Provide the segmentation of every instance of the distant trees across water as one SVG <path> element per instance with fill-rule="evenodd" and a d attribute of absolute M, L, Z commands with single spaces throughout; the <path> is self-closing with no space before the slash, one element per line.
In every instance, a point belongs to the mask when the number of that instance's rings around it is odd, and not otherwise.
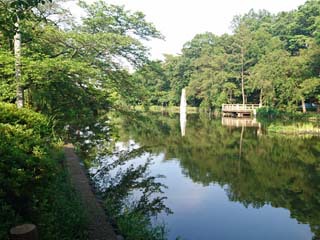
<path fill-rule="evenodd" d="M 190 41 L 184 44 L 181 55 L 176 56 L 166 55 L 164 62 L 156 61 L 149 62 L 133 74 L 133 83 L 139 88 L 130 99 L 130 104 L 157 105 L 178 105 L 182 88 L 187 87 L 188 104 L 202 107 L 206 109 L 220 109 L 223 103 L 262 103 L 263 105 L 287 111 L 307 111 L 309 105 L 319 106 L 320 94 L 320 2 L 316 0 L 310 0 L 295 10 L 274 15 L 264 10 L 256 12 L 252 9 L 246 14 L 239 16 L 235 16 L 232 22 L 233 33 L 219 36 L 209 32 L 198 34 Z"/>

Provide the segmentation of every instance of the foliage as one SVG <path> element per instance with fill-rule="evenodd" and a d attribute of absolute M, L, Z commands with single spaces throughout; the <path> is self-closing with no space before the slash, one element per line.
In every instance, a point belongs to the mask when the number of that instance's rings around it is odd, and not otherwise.
<path fill-rule="evenodd" d="M 306 120 L 312 117 L 314 117 L 314 114 L 311 113 L 307 114 L 303 114 L 300 112 L 293 111 L 291 112 L 278 110 L 278 109 L 270 107 L 262 107 L 257 110 L 257 118 L 260 119 L 258 120 L 263 122 L 267 121 L 267 122 L 274 119 L 289 120 Z"/>
<path fill-rule="evenodd" d="M 34 200 L 36 206 L 34 210 L 35 220 L 38 224 L 39 229 L 39 233 L 42 239 L 54 240 L 63 239 L 69 240 L 78 239 L 88 239 L 87 232 L 87 226 L 88 222 L 86 213 L 80 200 L 80 196 L 75 191 L 71 185 L 70 181 L 70 177 L 66 170 L 61 167 L 53 180 L 45 189 L 38 193 L 41 198 Z"/>
<path fill-rule="evenodd" d="M 94 172 L 93 179 L 97 187 L 99 195 L 104 199 L 106 210 L 114 219 L 118 229 L 127 239 L 165 239 L 166 232 L 164 225 L 158 225 L 154 226 L 152 223 L 152 217 L 155 217 L 159 212 L 171 213 L 170 209 L 165 206 L 164 201 L 167 197 L 161 196 L 165 187 L 162 183 L 156 181 L 156 179 L 164 176 L 148 176 L 148 169 L 152 159 L 149 159 L 144 164 L 135 164 L 134 159 L 145 154 L 146 149 L 142 148 L 133 150 L 124 150 L 114 154 L 115 159 L 107 159 L 111 156 L 105 156 L 101 158 L 109 160 L 101 160 L 99 165 Z"/>
<path fill-rule="evenodd" d="M 134 106 L 138 104 L 151 105 L 160 105 L 158 106 L 168 105 L 169 101 L 169 97 L 167 93 L 170 88 L 170 83 L 167 77 L 164 73 L 161 63 L 158 61 L 152 61 L 142 67 L 138 70 L 132 75 L 133 81 L 136 87 L 137 91 L 134 92 L 135 96 L 134 98 L 129 98 L 128 104 Z"/>
<path fill-rule="evenodd" d="M 26 109 L 18 110 L 12 105 L 0 103 L 0 151 L 1 155 L 0 174 L 2 181 L 0 187 L 1 212 L 6 220 L 1 223 L 1 238 L 7 234 L 8 228 L 24 220 L 38 223 L 41 236 L 46 239 L 64 239 L 85 238 L 83 231 L 76 231 L 84 228 L 84 219 L 79 201 L 71 188 L 60 162 L 53 159 L 53 153 L 58 151 L 54 145 L 55 139 L 53 128 L 58 131 L 60 137 L 79 142 L 85 137 L 86 147 L 101 144 L 100 139 L 105 137 L 109 138 L 109 129 L 104 118 L 100 124 L 91 124 L 98 114 L 108 109 L 120 99 L 129 99 L 134 86 L 130 81 L 127 64 L 134 69 L 147 61 L 147 48 L 142 44 L 142 40 L 162 37 L 153 24 L 146 21 L 143 13 L 126 11 L 124 7 L 106 4 L 103 0 L 91 4 L 81 1 L 79 5 L 85 13 L 80 24 L 76 24 L 67 16 L 68 12 L 56 1 L 51 4 L 44 4 L 52 1 L 27 0 L 0 1 L 0 100 L 8 102 L 16 102 L 16 87 L 19 85 L 24 93 L 27 106 L 49 117 L 44 116 Z M 22 46 L 21 67 L 22 77 L 16 80 L 14 70 L 17 65 L 13 55 L 13 37 L 17 32 L 21 33 Z"/>
<path fill-rule="evenodd" d="M 15 97 L 15 93 L 14 74 L 14 60 L 12 55 L 8 52 L 1 49 L 0 52 L 0 101 L 5 101 L 12 102 Z"/>
<path fill-rule="evenodd" d="M 27 109 L 17 109 L 16 105 L 0 103 L 0 153 L 1 157 L 0 166 L 0 174 L 1 182 L 0 187 L 1 221 L 0 238 L 5 239 L 9 228 L 17 224 L 27 222 L 32 222 L 38 225 L 41 236 L 47 236 L 46 239 L 73 239 L 72 234 L 78 232 L 79 227 L 84 225 L 84 218 L 82 215 L 81 207 L 62 169 L 60 152 L 52 130 L 52 124 L 47 117 Z M 64 214 L 59 214 L 62 210 Z"/>
<path fill-rule="evenodd" d="M 301 124 L 294 124 L 290 125 L 276 124 L 271 124 L 268 126 L 267 131 L 272 132 L 287 134 L 320 134 L 320 128 L 311 123 L 305 123 Z"/>
<path fill-rule="evenodd" d="M 30 189 L 45 185 L 53 175 L 55 171 L 49 156 L 48 150 L 50 149 L 48 141 L 52 140 L 50 133 L 49 123 L 43 115 L 32 113 L 31 111 L 24 109 L 20 112 L 14 106 L 6 104 L 1 104 L 1 114 L 0 133 L 1 139 L 0 143 L 1 155 L 1 179 L 4 179 L 1 183 L 1 197 L 5 197 L 6 201 L 11 204 L 18 213 L 26 210 L 32 199 L 33 193 Z"/>
<path fill-rule="evenodd" d="M 154 93 L 154 85 L 161 86 L 161 82 L 170 87 L 160 94 L 172 105 L 178 105 L 182 88 L 186 87 L 188 102 L 191 106 L 195 106 L 210 110 L 220 110 L 223 103 L 237 103 L 241 102 L 258 103 L 284 111 L 298 111 L 297 106 L 302 105 L 301 111 L 307 110 L 302 107 L 307 103 L 319 104 L 319 62 L 320 51 L 319 38 L 320 9 L 318 0 L 310 0 L 295 10 L 274 15 L 265 10 L 258 11 L 250 10 L 247 14 L 235 16 L 232 22 L 233 34 L 217 36 L 209 32 L 198 34 L 191 40 L 184 44 L 181 55 L 175 56 L 167 56 L 160 68 L 143 76 L 136 72 L 133 76 L 139 75 L 142 83 L 153 82 L 155 85 L 145 84 L 143 91 L 148 92 L 141 101 L 157 103 L 162 98 Z M 157 78 L 161 75 L 167 78 Z"/>
<path fill-rule="evenodd" d="M 10 102 L 16 101 L 16 85 L 20 84 L 25 94 L 26 104 L 36 110 L 53 117 L 57 120 L 59 128 L 62 121 L 74 125 L 82 121 L 87 117 L 96 117 L 101 109 L 107 110 L 120 99 L 129 99 L 135 86 L 130 80 L 127 66 L 135 68 L 147 62 L 148 50 L 141 42 L 153 38 L 162 38 L 161 34 L 157 31 L 153 24 L 146 21 L 143 13 L 127 11 L 124 7 L 106 4 L 103 0 L 89 4 L 81 0 L 79 5 L 85 13 L 80 24 L 71 21 L 67 12 L 59 2 L 38 6 L 37 3 L 46 1 L 12 1 L 11 5 L 1 1 L 6 6 L 0 12 L 2 17 L 0 23 L 0 35 L 5 37 L 0 39 L 1 50 L 0 55 L 1 64 L 0 77 L 1 81 L 0 88 L 0 99 Z M 14 66 L 12 38 L 16 31 L 15 27 L 6 28 L 15 24 L 15 5 L 20 9 L 20 3 L 22 4 L 24 17 L 20 17 L 19 22 L 22 37 L 21 66 L 22 76 L 18 84 L 14 77 Z"/>
<path fill-rule="evenodd" d="M 287 112 L 283 112 L 273 108 L 269 107 L 262 107 L 257 110 L 257 117 L 260 118 L 267 118 L 271 119 L 278 118 L 281 116 L 288 116 Z"/>
<path fill-rule="evenodd" d="M 53 132 L 52 128 L 53 122 L 47 117 L 41 114 L 32 111 L 28 109 L 22 109 L 18 111 L 14 105 L 1 102 L 0 105 L 0 113 L 1 111 L 0 120 L 1 124 L 9 124 L 8 126 L 8 128 L 12 127 L 13 134 L 15 134 L 14 132 L 20 128 L 27 131 L 31 130 L 35 137 L 38 135 L 43 139 L 40 139 L 45 141 L 49 142 L 53 136 Z M 36 140 L 40 142 L 39 138 Z M 10 125 L 15 125 L 13 126 L 9 126 Z"/>

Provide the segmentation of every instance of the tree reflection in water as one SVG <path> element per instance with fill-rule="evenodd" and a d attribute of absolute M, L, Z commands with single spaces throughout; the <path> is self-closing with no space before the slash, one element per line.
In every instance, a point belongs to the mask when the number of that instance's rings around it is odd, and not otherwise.
<path fill-rule="evenodd" d="M 221 125 L 221 120 L 210 121 L 204 117 L 193 115 L 188 116 L 188 122 L 186 134 L 182 139 L 180 135 L 179 116 L 148 115 L 144 114 L 134 116 L 130 115 L 122 116 L 119 121 L 119 131 L 120 140 L 124 142 L 134 139 L 140 146 L 149 146 L 149 151 L 155 154 L 163 152 L 167 161 L 171 159 L 178 159 L 185 175 L 195 182 L 207 185 L 218 182 L 221 186 L 228 185 L 227 193 L 230 200 L 239 202 L 246 206 L 251 206 L 259 208 L 267 204 L 277 207 L 289 209 L 292 218 L 296 219 L 301 223 L 309 224 L 317 240 L 320 236 L 320 143 L 319 138 L 312 136 L 303 138 L 293 136 L 289 137 L 280 135 L 261 135 L 261 129 L 240 127 L 242 128 L 225 127 Z"/>

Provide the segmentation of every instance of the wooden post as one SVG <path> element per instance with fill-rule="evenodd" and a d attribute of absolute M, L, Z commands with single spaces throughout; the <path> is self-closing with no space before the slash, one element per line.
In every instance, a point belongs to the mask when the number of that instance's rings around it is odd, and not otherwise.
<path fill-rule="evenodd" d="M 11 228 L 10 231 L 10 240 L 39 240 L 38 235 L 37 227 L 33 224 L 24 224 Z"/>

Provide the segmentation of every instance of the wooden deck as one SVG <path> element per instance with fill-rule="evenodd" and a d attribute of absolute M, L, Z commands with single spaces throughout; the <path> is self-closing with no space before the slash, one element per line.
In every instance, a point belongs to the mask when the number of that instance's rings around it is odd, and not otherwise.
<path fill-rule="evenodd" d="M 222 110 L 223 116 L 240 117 L 255 116 L 256 114 L 256 110 L 262 106 L 258 104 L 223 104 L 222 106 Z"/>

